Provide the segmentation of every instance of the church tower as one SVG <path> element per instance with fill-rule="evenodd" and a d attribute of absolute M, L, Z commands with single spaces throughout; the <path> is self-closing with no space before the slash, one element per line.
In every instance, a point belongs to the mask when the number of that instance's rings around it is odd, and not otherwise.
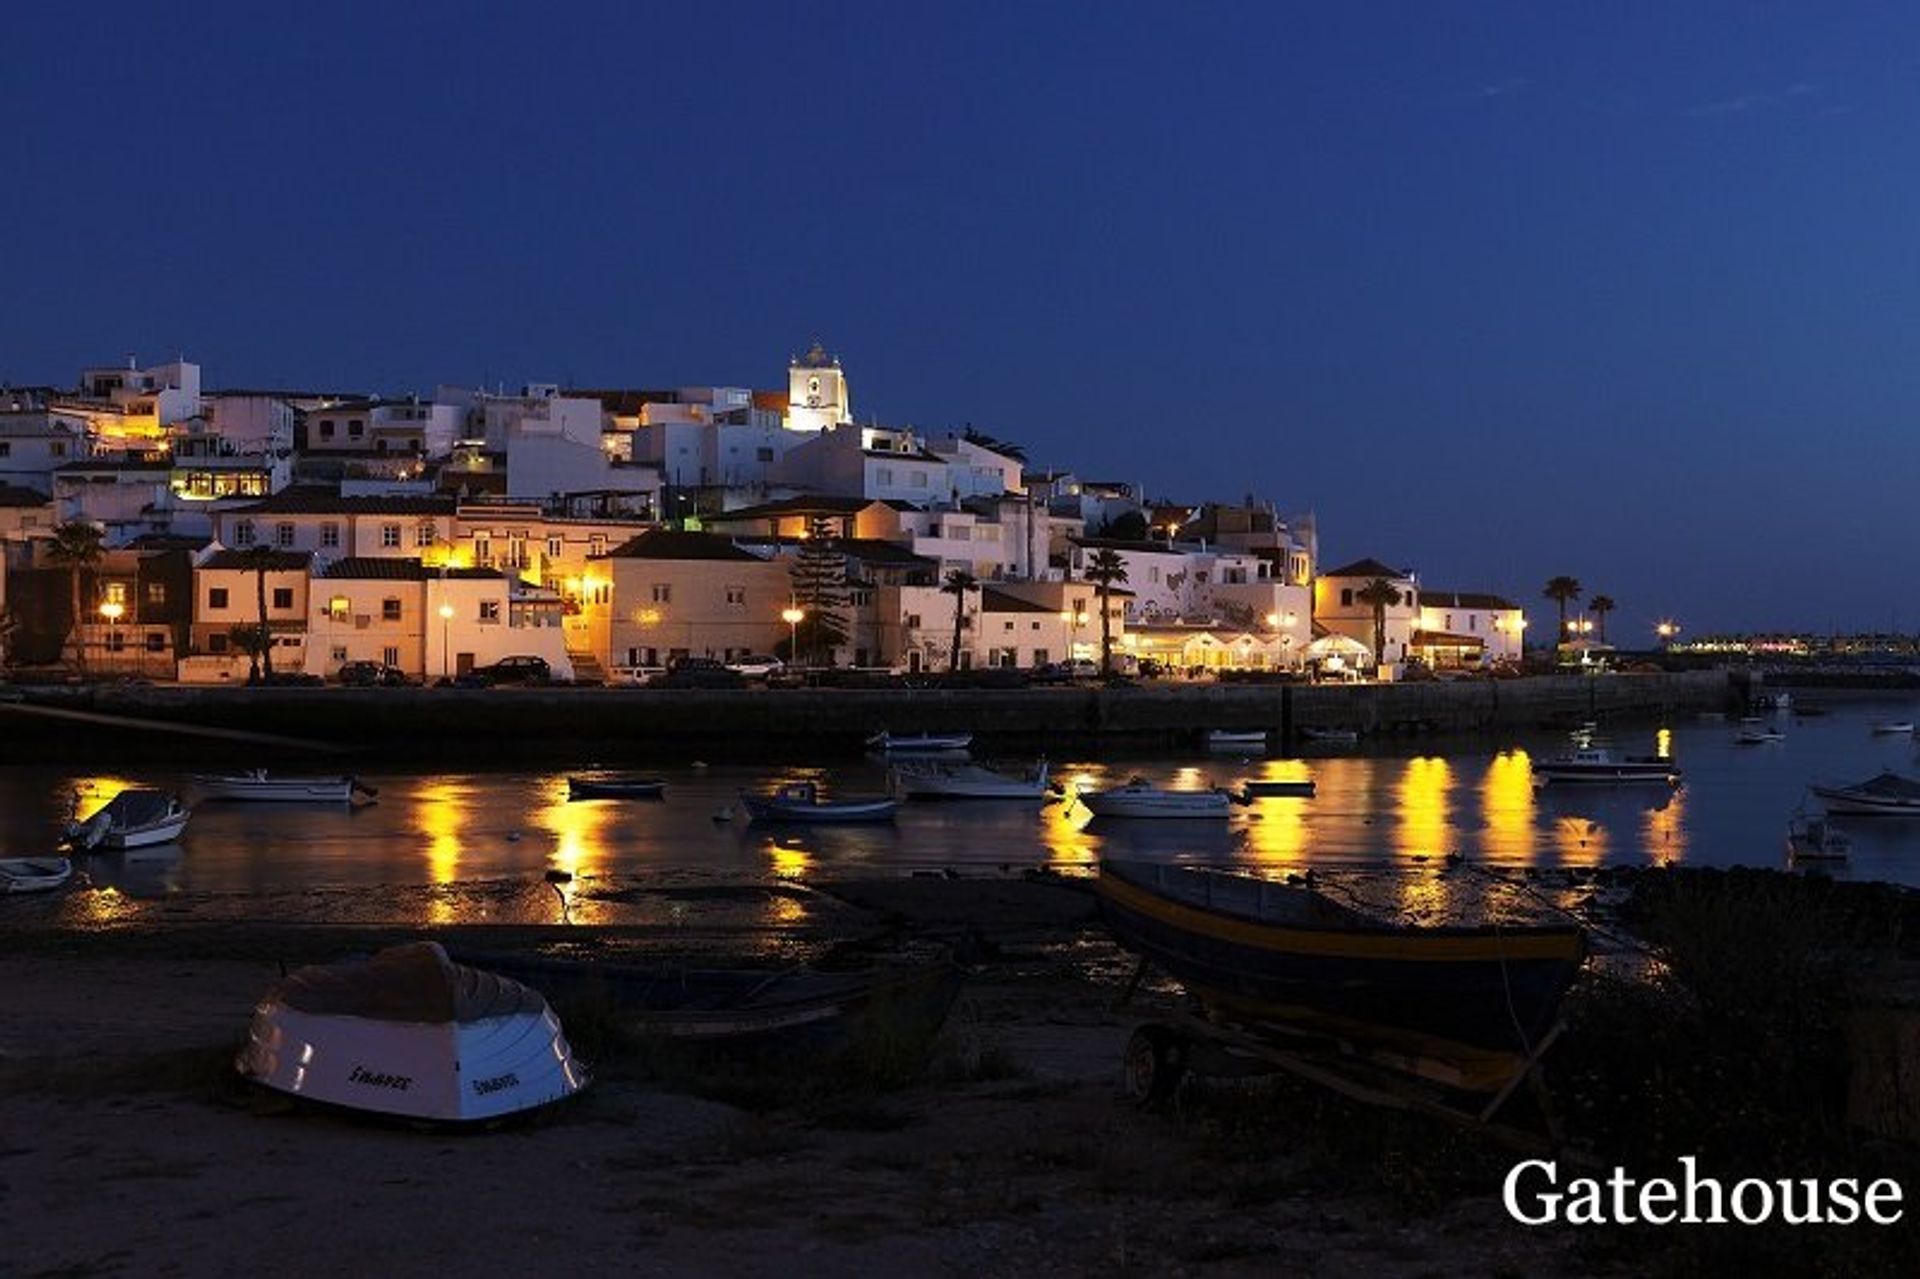
<path fill-rule="evenodd" d="M 845 376 L 838 359 L 828 354 L 817 339 L 806 354 L 789 361 L 789 404 L 786 421 L 787 429 L 817 431 L 829 426 L 852 423 L 850 396 Z"/>

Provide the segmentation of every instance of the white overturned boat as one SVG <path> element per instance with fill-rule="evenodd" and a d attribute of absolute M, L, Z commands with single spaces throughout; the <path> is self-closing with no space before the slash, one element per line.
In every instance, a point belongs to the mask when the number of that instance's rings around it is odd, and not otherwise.
<path fill-rule="evenodd" d="M 254 1009 L 247 1043 L 234 1063 L 242 1075 L 277 1091 L 325 1103 L 422 1120 L 455 1122 L 493 1119 L 560 1100 L 586 1087 L 588 1072 L 574 1057 L 559 1021 L 540 994 L 517 981 L 451 961 L 438 942 L 417 942 L 380 951 L 370 958 L 301 968 L 277 983 Z"/>
<path fill-rule="evenodd" d="M 1871 779 L 1850 785 L 1814 784 L 1809 788 L 1830 814 L 1920 816 L 1920 781 L 1888 770 Z"/>
<path fill-rule="evenodd" d="M 1224 819 L 1229 816 L 1232 798 L 1227 792 L 1215 789 L 1202 791 L 1179 791 L 1157 788 L 1141 778 L 1134 778 L 1121 787 L 1098 790 L 1082 790 L 1078 792 L 1079 801 L 1096 817 L 1139 819 Z"/>
<path fill-rule="evenodd" d="M 1537 780 L 1556 783 L 1611 783 L 1670 782 L 1678 779 L 1680 771 L 1671 759 L 1655 756 L 1618 756 L 1608 747 L 1591 746 L 1575 749 L 1565 754 L 1533 762 L 1532 771 Z"/>
<path fill-rule="evenodd" d="M 70 881 L 73 869 L 71 860 L 65 857 L 45 857 L 41 858 L 12 858 L 0 859 L 0 895 L 53 891 Z"/>
<path fill-rule="evenodd" d="M 1048 796 L 1049 762 L 1041 759 L 1034 768 L 1019 774 L 1005 772 L 974 763 L 933 760 L 906 760 L 892 766 L 892 778 L 895 794 L 911 798 L 1042 800 Z"/>
<path fill-rule="evenodd" d="M 244 773 L 232 774 L 198 774 L 193 777 L 196 788 L 207 799 L 248 801 L 352 803 L 359 797 L 371 798 L 376 792 L 351 775 L 309 776 L 271 775 L 264 769 L 255 769 Z"/>
<path fill-rule="evenodd" d="M 1248 731 L 1215 729 L 1208 731 L 1205 736 L 1205 747 L 1211 751 L 1241 751 L 1264 752 L 1267 745 L 1267 732 L 1263 730 Z"/>
<path fill-rule="evenodd" d="M 72 846 L 85 850 L 101 849 L 120 850 L 171 843 L 184 829 L 192 812 L 172 794 L 152 789 L 131 788 L 119 792 L 86 819 L 69 823 L 65 837 Z"/>
<path fill-rule="evenodd" d="M 867 738 L 866 745 L 881 753 L 892 754 L 931 753 L 966 751 L 970 746 L 974 736 L 970 733 L 895 735 L 884 730 Z"/>

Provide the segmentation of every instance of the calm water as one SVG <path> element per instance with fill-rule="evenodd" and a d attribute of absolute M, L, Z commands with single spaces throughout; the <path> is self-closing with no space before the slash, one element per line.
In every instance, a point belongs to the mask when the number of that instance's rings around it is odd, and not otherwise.
<path fill-rule="evenodd" d="M 58 907 L 77 923 L 170 915 L 452 922 L 555 918 L 557 897 L 544 872 L 569 871 L 568 907 L 579 922 L 629 920 L 646 911 L 698 911 L 627 891 L 647 883 L 701 884 L 939 868 L 984 872 L 1040 865 L 1082 869 L 1103 855 L 1191 859 L 1288 869 L 1410 865 L 1454 851 L 1494 866 L 1576 867 L 1622 864 L 1783 865 L 1785 824 L 1812 780 L 1858 780 L 1886 767 L 1920 773 L 1912 738 L 1872 734 L 1873 721 L 1920 714 L 1914 701 L 1818 696 L 1826 716 L 1775 715 L 1787 740 L 1770 746 L 1736 746 L 1737 722 L 1690 718 L 1672 725 L 1603 731 L 1621 752 L 1671 751 L 1686 773 L 1682 787 L 1534 787 L 1530 761 L 1567 749 L 1566 735 L 1539 731 L 1501 739 L 1450 739 L 1376 751 L 1323 751 L 1286 759 L 1213 754 L 1057 762 L 1054 777 L 1070 786 L 1119 782 L 1137 773 L 1177 787 L 1233 786 L 1246 776 L 1313 777 L 1315 798 L 1262 798 L 1224 823 L 1099 821 L 1075 803 L 908 803 L 894 825 L 774 829 L 746 822 L 736 793 L 781 778 L 815 777 L 849 794 L 884 788 L 885 766 L 876 760 L 828 770 L 690 766 L 659 770 L 669 781 L 666 801 L 567 801 L 564 767 L 547 772 L 363 774 L 380 798 L 357 812 L 321 806 L 202 803 L 178 846 L 83 859 L 89 892 Z M 83 814 L 128 783 L 192 790 L 187 773 L 155 770 L 109 775 L 57 768 L 13 768 L 0 772 L 0 845 L 9 856 L 47 853 L 77 791 Z M 1849 819 L 1854 856 L 1834 874 L 1920 885 L 1920 820 Z"/>

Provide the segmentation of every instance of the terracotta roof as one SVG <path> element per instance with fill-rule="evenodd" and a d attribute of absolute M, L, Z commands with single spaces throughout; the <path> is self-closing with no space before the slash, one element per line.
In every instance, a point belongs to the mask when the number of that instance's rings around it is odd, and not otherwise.
<path fill-rule="evenodd" d="M 324 486 L 292 486 L 248 506 L 235 508 L 233 513 L 243 515 L 299 514 L 452 515 L 456 504 L 451 496 L 366 496 L 342 497 L 335 489 Z"/>
<path fill-rule="evenodd" d="M 1469 609 L 1512 610 L 1518 607 L 1502 597 L 1490 594 L 1440 591 L 1423 588 L 1420 593 L 1420 602 L 1428 607 Z"/>
<path fill-rule="evenodd" d="M 835 515 L 854 514 L 874 504 L 876 500 L 862 497 L 841 497 L 810 495 L 782 499 L 758 505 L 722 511 L 705 518 L 710 522 L 724 522 L 742 519 L 776 518 L 799 515 Z"/>
<path fill-rule="evenodd" d="M 984 613 L 1037 613 L 1058 616 L 1057 611 L 1049 606 L 1018 598 L 988 587 L 983 587 L 981 592 L 980 611 Z"/>
<path fill-rule="evenodd" d="M 1407 579 L 1412 576 L 1409 571 L 1391 567 L 1373 558 L 1365 558 L 1336 569 L 1323 571 L 1320 576 L 1327 577 Z"/>
<path fill-rule="evenodd" d="M 248 550 L 223 549 L 212 554 L 199 566 L 208 569 L 258 571 L 262 564 L 269 572 L 306 571 L 312 558 L 311 553 L 276 550 L 262 550 L 256 548 Z"/>
<path fill-rule="evenodd" d="M 0 507 L 15 508 L 28 508 L 51 504 L 52 499 L 31 488 L 0 483 Z"/>
<path fill-rule="evenodd" d="M 1484 640 L 1478 636 L 1456 634 L 1442 631 L 1415 630 L 1411 633 L 1411 647 L 1459 647 L 1484 648 Z"/>
<path fill-rule="evenodd" d="M 762 562 L 759 556 L 743 549 L 730 538 L 715 534 L 658 529 L 637 536 L 611 551 L 606 558 L 636 558 L 666 560 L 751 561 Z"/>
<path fill-rule="evenodd" d="M 330 579 L 423 580 L 444 577 L 454 579 L 496 579 L 504 575 L 499 570 L 488 568 L 451 568 L 444 570 L 425 567 L 418 558 L 355 556 L 336 560 L 327 567 L 323 576 Z"/>

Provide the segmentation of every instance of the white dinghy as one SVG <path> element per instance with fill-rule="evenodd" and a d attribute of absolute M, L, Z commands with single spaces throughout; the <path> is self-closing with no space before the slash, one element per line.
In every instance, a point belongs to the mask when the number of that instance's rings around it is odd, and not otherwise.
<path fill-rule="evenodd" d="M 65 857 L 40 857 L 36 858 L 0 858 L 0 894 L 9 894 L 52 891 L 66 884 L 73 874 L 72 861 Z"/>
<path fill-rule="evenodd" d="M 514 980 L 452 962 L 438 942 L 416 942 L 383 950 L 366 959 L 301 968 L 279 982 L 255 1008 L 247 1044 L 235 1061 L 241 1074 L 275 1090 L 325 1103 L 424 1120 L 458 1122 L 487 1120 L 561 1100 L 586 1087 L 588 1072 L 574 1057 L 557 1018 L 540 994 Z"/>

